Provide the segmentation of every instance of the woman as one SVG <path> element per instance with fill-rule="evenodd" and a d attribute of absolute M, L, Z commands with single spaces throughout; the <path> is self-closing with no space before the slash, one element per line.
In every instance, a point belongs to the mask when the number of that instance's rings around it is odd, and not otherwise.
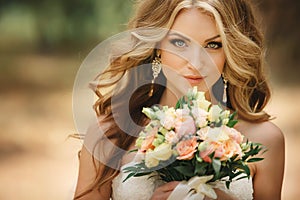
<path fill-rule="evenodd" d="M 133 178 L 127 182 L 122 182 L 124 176 L 120 167 L 130 164 L 134 158 L 134 154 L 125 154 L 134 148 L 136 136 L 147 121 L 141 110 L 154 104 L 174 106 L 178 98 L 182 93 L 182 85 L 198 86 L 198 90 L 206 92 L 206 97 L 211 100 L 222 101 L 225 106 L 232 111 L 237 110 L 239 122 L 235 127 L 251 141 L 261 143 L 269 150 L 263 154 L 264 160 L 250 165 L 251 175 L 250 181 L 243 179 L 234 183 L 230 191 L 215 189 L 219 199 L 280 199 L 284 167 L 284 139 L 281 130 L 270 122 L 270 116 L 263 111 L 270 98 L 270 89 L 263 73 L 264 57 L 263 39 L 253 15 L 250 3 L 246 0 L 148 0 L 138 2 L 135 15 L 129 24 L 129 30 L 132 30 L 132 39 L 125 44 L 131 49 L 122 54 L 114 52 L 111 58 L 111 64 L 98 78 L 98 83 L 94 89 L 99 98 L 94 107 L 99 118 L 98 124 L 89 129 L 86 141 L 81 151 L 78 183 L 76 190 L 75 199 L 138 199 L 167 199 L 179 182 L 162 183 L 148 177 Z M 143 84 L 145 80 L 153 80 L 152 84 Z M 225 86 L 220 95 L 219 86 Z M 115 96 L 109 91 L 113 87 Z M 159 65 L 165 66 L 161 71 Z"/>

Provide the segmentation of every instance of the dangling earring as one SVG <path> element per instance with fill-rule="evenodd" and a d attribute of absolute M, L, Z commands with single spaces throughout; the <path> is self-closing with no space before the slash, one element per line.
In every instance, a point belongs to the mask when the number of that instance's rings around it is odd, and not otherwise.
<path fill-rule="evenodd" d="M 224 84 L 223 99 L 222 98 L 223 103 L 225 103 L 226 105 L 227 101 L 227 85 L 228 87 L 227 83 L 228 81 L 224 76 L 224 74 L 222 74 L 222 76 Z"/>
<path fill-rule="evenodd" d="M 152 66 L 153 78 L 151 82 L 151 86 L 150 91 L 148 95 L 150 96 L 148 97 L 152 97 L 153 96 L 154 86 L 155 79 L 156 79 L 161 70 L 161 64 L 160 53 L 157 49 L 156 55 L 152 62 Z"/>

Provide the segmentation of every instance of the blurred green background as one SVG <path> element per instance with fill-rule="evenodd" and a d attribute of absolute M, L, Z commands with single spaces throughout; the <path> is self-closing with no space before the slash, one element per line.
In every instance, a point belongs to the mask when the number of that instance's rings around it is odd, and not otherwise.
<path fill-rule="evenodd" d="M 77 153 L 81 145 L 81 141 L 68 138 L 69 134 L 76 132 L 72 117 L 72 90 L 74 79 L 82 61 L 95 46 L 108 37 L 125 30 L 127 22 L 132 13 L 133 0 L 41 0 L 12 0 L 8 1 L 0 0 L 0 131 L 0 199 L 71 199 L 73 194 L 76 181 L 78 164 Z M 298 104 L 300 97 L 300 55 L 298 50 L 300 29 L 297 21 L 300 17 L 300 0 L 255 0 L 255 4 L 259 11 L 259 18 L 266 35 L 268 72 L 272 85 L 274 95 L 267 110 L 277 118 L 273 121 L 284 131 L 286 138 L 287 156 L 286 173 L 283 192 L 283 199 L 296 199 L 300 194 L 298 187 L 300 161 L 297 160 L 298 156 L 300 139 L 300 128 L 297 115 L 300 111 Z"/>

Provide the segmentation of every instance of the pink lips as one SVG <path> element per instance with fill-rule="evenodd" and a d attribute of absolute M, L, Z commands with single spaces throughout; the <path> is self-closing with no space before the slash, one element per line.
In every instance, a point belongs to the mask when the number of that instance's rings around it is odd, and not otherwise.
<path fill-rule="evenodd" d="M 184 76 L 184 78 L 188 81 L 189 81 L 190 84 L 199 84 L 205 77 L 200 76 L 196 76 L 190 75 L 192 76 Z"/>

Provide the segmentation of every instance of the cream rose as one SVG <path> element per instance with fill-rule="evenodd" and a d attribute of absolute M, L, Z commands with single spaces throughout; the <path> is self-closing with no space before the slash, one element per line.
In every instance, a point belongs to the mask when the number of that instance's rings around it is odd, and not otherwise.
<path fill-rule="evenodd" d="M 145 164 L 148 168 L 152 168 L 158 166 L 159 162 L 159 160 L 153 156 L 152 152 L 153 154 L 153 152 L 154 151 L 150 150 L 146 153 L 145 158 Z"/>
<path fill-rule="evenodd" d="M 169 159 L 172 155 L 173 153 L 172 149 L 171 144 L 165 143 L 163 143 L 157 147 L 153 150 L 151 150 L 151 149 L 146 152 L 145 159 L 145 163 L 148 168 L 151 168 L 157 166 L 159 163 L 159 161 L 165 160 Z"/>

